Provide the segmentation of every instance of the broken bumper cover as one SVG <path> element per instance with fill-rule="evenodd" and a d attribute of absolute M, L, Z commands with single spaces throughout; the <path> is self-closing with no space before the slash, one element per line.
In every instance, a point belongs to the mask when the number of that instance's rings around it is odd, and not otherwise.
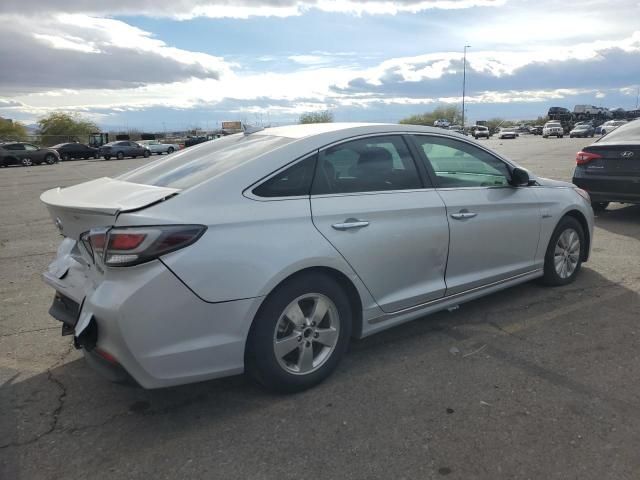
<path fill-rule="evenodd" d="M 188 383 L 241 373 L 244 368 L 244 348 L 250 325 L 262 298 L 257 298 L 217 303 L 207 303 L 196 296 L 159 260 L 134 267 L 107 269 L 103 278 L 97 283 L 88 277 L 82 265 L 72 259 L 64 275 L 54 275 L 48 271 L 43 274 L 44 281 L 58 292 L 51 311 L 74 335 L 76 345 L 84 350 L 88 363 L 110 379 L 119 381 L 121 376 L 114 374 L 112 366 L 119 366 L 140 385 L 146 388 L 156 388 Z M 72 322 L 74 309 L 72 301 L 79 305 L 76 323 Z"/>

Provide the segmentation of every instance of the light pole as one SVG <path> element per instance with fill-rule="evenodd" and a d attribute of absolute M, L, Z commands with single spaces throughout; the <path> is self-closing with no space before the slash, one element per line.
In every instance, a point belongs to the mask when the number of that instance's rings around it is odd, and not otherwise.
<path fill-rule="evenodd" d="M 466 83 L 466 53 L 467 49 L 472 47 L 469 45 L 464 45 L 463 64 L 463 81 L 462 104 L 462 129 L 464 132 L 465 122 L 465 105 Z"/>

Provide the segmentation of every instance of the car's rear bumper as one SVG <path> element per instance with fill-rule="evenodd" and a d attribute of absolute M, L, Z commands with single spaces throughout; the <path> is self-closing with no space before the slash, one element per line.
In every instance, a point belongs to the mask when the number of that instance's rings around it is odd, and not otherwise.
<path fill-rule="evenodd" d="M 159 261 L 124 269 L 110 269 L 102 280 L 93 287 L 84 286 L 92 283 L 75 261 L 76 265 L 72 265 L 62 279 L 48 272 L 44 274 L 45 282 L 80 305 L 77 317 L 73 326 L 59 316 L 78 347 L 83 348 L 88 356 L 88 363 L 110 379 L 120 381 L 129 375 L 144 388 L 157 388 L 193 382 L 241 373 L 244 368 L 244 348 L 250 325 L 260 303 L 260 298 L 208 304 L 199 298 Z"/>
<path fill-rule="evenodd" d="M 593 202 L 609 202 L 632 203 L 640 203 L 640 176 L 598 176 L 581 174 L 575 171 L 573 179 L 574 184 L 588 192 Z"/>

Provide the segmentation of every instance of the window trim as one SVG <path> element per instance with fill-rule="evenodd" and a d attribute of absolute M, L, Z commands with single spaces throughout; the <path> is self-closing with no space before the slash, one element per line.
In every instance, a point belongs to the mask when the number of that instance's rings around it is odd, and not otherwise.
<path fill-rule="evenodd" d="M 320 160 L 320 154 L 326 150 L 342 144 L 363 139 L 370 138 L 396 136 L 404 143 L 413 162 L 421 186 L 413 189 L 385 190 L 370 190 L 359 192 L 328 193 L 316 194 L 311 193 L 310 198 L 325 198 L 345 196 L 354 196 L 378 194 L 391 194 L 396 193 L 419 192 L 427 190 L 434 190 L 433 182 L 429 182 L 430 178 L 425 179 L 418 160 L 413 149 L 413 143 L 404 137 L 411 134 L 404 131 L 396 132 L 379 132 L 348 137 L 326 145 L 318 149 L 318 164 Z M 432 186 L 426 186 L 428 182 Z"/>
<path fill-rule="evenodd" d="M 253 193 L 253 190 L 259 187 L 271 179 L 289 168 L 314 156 L 315 155 L 319 155 L 319 150 L 315 150 L 295 159 L 283 166 L 263 177 L 244 189 L 242 193 L 245 197 L 255 201 L 265 202 L 272 201 L 294 200 L 305 199 L 309 199 L 310 195 L 281 196 L 277 197 L 262 197 Z M 312 183 L 314 178 L 317 164 L 317 160 L 316 160 L 312 177 Z"/>
<path fill-rule="evenodd" d="M 510 184 L 513 170 L 516 166 L 506 159 L 500 156 L 481 145 L 462 139 L 446 135 L 423 133 L 410 134 L 411 138 L 411 142 L 415 147 L 429 175 L 433 180 L 436 189 L 442 191 L 478 189 L 504 189 L 525 188 L 522 186 L 514 186 Z M 492 186 L 469 186 L 447 187 L 439 186 L 438 178 L 428 158 L 414 137 L 436 137 L 456 141 L 478 149 L 484 152 L 499 161 L 504 163 L 509 173 L 508 185 L 500 186 L 496 185 Z"/>

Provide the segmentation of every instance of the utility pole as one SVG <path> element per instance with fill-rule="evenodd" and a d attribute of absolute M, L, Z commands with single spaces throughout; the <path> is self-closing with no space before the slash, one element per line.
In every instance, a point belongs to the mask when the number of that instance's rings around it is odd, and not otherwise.
<path fill-rule="evenodd" d="M 465 105 L 466 83 L 466 53 L 467 49 L 472 47 L 469 45 L 464 45 L 463 64 L 463 80 L 462 103 L 462 129 L 464 132 L 465 124 Z"/>

